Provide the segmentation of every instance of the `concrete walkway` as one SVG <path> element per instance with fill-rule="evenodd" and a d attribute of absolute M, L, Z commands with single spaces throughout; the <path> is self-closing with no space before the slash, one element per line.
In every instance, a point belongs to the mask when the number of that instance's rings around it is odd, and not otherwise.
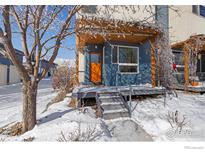
<path fill-rule="evenodd" d="M 108 125 L 108 129 L 113 131 L 111 133 L 112 137 L 116 139 L 116 141 L 153 141 L 153 140 L 150 135 L 141 128 L 137 123 L 130 119 L 131 120 L 127 119 L 125 120 L 121 120 L 113 122 L 110 122 Z"/>

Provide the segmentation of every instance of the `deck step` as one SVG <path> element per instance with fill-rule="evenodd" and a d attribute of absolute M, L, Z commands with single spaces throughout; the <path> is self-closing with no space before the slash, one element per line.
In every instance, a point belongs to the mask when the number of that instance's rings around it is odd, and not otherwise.
<path fill-rule="evenodd" d="M 115 96 L 119 96 L 119 94 L 117 93 L 100 93 L 99 96 L 101 97 L 105 97 L 108 96 L 106 97 Z"/>
<path fill-rule="evenodd" d="M 118 110 L 122 109 L 126 110 L 126 109 L 123 103 L 119 103 L 121 104 L 101 104 L 101 108 L 102 107 L 104 111 L 113 110 Z"/>
<path fill-rule="evenodd" d="M 112 112 L 103 114 L 103 118 L 106 120 L 109 120 L 123 117 L 130 117 L 128 112 L 117 112 L 111 113 Z"/>
<path fill-rule="evenodd" d="M 102 103 L 105 102 L 122 102 L 123 100 L 122 101 L 123 98 L 119 96 L 117 97 L 109 97 L 105 98 L 99 97 L 99 99 Z"/>
<path fill-rule="evenodd" d="M 130 116 L 128 110 L 125 105 L 124 103 L 126 103 L 124 99 L 120 93 L 100 93 L 96 96 L 99 98 L 97 98 L 100 103 L 100 105 L 102 109 L 102 117 L 107 120 L 114 119 L 122 117 L 128 117 Z"/>

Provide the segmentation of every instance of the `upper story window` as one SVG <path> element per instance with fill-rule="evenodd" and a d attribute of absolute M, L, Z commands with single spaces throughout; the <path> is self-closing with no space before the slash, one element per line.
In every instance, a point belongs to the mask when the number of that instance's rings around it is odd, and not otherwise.
<path fill-rule="evenodd" d="M 205 6 L 203 5 L 192 5 L 192 12 L 195 14 L 205 17 Z"/>
<path fill-rule="evenodd" d="M 198 7 L 199 9 L 198 5 L 192 5 L 192 11 L 193 13 L 198 15 L 198 11 L 199 13 L 198 9 L 199 11 Z"/>

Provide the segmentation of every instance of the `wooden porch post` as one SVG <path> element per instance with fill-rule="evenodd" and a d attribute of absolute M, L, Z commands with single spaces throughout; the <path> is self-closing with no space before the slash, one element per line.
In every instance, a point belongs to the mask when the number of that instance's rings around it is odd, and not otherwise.
<path fill-rule="evenodd" d="M 150 41 L 151 49 L 151 73 L 152 87 L 156 87 L 156 59 L 155 52 L 155 48 L 154 44 Z"/>
<path fill-rule="evenodd" d="M 188 90 L 189 80 L 189 51 L 187 47 L 186 48 L 186 44 L 184 48 L 183 47 L 184 57 L 184 77 L 185 81 L 184 90 L 187 91 Z"/>

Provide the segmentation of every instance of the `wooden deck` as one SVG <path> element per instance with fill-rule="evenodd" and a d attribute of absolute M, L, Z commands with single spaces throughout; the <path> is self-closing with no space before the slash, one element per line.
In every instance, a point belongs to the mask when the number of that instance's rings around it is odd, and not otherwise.
<path fill-rule="evenodd" d="M 159 87 L 151 88 L 153 87 L 143 86 L 130 86 L 132 87 L 126 86 L 111 87 L 101 86 L 95 86 L 91 87 L 79 87 L 74 89 L 72 93 L 72 97 L 78 100 L 84 98 L 94 98 L 96 97 L 96 93 L 109 93 L 118 92 L 122 94 L 124 96 L 129 96 L 131 91 L 131 95 L 134 96 L 144 96 L 159 95 L 163 95 L 165 92 L 165 88 Z"/>
<path fill-rule="evenodd" d="M 187 90 L 189 91 L 187 92 L 200 93 L 205 93 L 205 85 L 203 86 L 189 86 Z M 181 85 L 174 86 L 174 89 L 179 90 L 183 90 L 184 92 L 184 86 L 182 85 Z"/>

